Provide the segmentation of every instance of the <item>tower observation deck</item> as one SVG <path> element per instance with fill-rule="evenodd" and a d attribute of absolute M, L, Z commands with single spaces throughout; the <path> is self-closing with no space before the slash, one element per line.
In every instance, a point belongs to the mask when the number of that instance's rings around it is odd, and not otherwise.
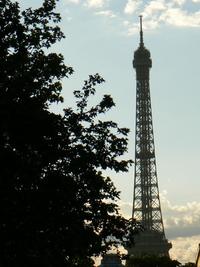
<path fill-rule="evenodd" d="M 140 15 L 140 43 L 138 48 L 134 54 L 133 66 L 136 71 L 136 114 L 135 137 L 135 163 L 134 184 L 133 205 L 132 218 L 142 225 L 143 231 L 135 236 L 135 242 L 134 246 L 128 249 L 129 255 L 138 256 L 146 255 L 169 256 L 169 250 L 172 244 L 167 242 L 165 235 L 161 210 L 157 174 L 155 152 L 151 104 L 149 80 L 149 74 L 152 63 L 150 52 L 145 48 L 143 40 L 142 17 Z"/>

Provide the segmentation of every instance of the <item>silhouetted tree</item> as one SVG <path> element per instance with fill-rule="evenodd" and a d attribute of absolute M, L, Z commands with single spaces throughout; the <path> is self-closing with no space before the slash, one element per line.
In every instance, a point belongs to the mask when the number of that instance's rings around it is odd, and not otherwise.
<path fill-rule="evenodd" d="M 81 90 L 74 92 L 77 106 L 75 110 L 67 107 L 64 111 L 64 115 L 57 115 L 51 112 L 49 108 L 52 103 L 62 102 L 61 89 L 61 79 L 68 76 L 73 72 L 72 68 L 64 65 L 63 55 L 47 52 L 56 41 L 60 41 L 64 36 L 57 24 L 60 20 L 60 15 L 55 12 L 56 0 L 45 0 L 40 8 L 34 10 L 30 8 L 21 13 L 17 3 L 13 3 L 9 0 L 0 1 L 0 152 L 0 266 L 5 267 L 26 266 L 92 266 L 91 255 L 97 255 L 122 239 L 126 222 L 119 214 L 116 200 L 120 197 L 110 178 L 106 176 L 103 170 L 126 171 L 131 161 L 120 159 L 127 149 L 127 138 L 128 130 L 124 128 L 119 128 L 115 122 L 99 120 L 102 115 L 114 106 L 111 96 L 105 95 L 98 105 L 91 107 L 88 103 L 90 96 L 95 94 L 95 86 L 104 81 L 98 74 L 89 77 Z"/>

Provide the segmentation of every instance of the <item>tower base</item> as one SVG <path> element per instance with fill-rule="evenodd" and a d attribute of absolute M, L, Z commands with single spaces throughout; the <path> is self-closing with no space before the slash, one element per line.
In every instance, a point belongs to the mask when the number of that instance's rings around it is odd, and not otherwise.
<path fill-rule="evenodd" d="M 154 255 L 160 257 L 165 256 L 169 256 L 169 250 L 172 246 L 172 244 L 168 242 L 168 241 L 160 232 L 156 231 L 144 231 L 135 235 L 135 242 L 133 246 L 129 248 L 127 248 L 129 257 L 141 257 L 147 255 Z"/>

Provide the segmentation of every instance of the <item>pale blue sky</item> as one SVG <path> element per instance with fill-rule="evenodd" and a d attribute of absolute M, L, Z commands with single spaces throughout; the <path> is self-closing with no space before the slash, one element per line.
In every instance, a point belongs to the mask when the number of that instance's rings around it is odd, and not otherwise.
<path fill-rule="evenodd" d="M 158 175 L 162 207 L 167 237 L 174 242 L 173 256 L 183 261 L 194 261 L 195 254 L 200 238 L 200 170 L 200 104 L 200 0 L 154 0 L 150 1 L 134 0 L 60 0 L 58 8 L 63 18 L 61 25 L 67 38 L 56 46 L 56 50 L 64 54 L 66 63 L 74 67 L 75 73 L 71 78 L 63 83 L 63 93 L 66 105 L 72 105 L 72 91 L 81 87 L 83 79 L 87 79 L 88 75 L 98 72 L 105 78 L 106 83 L 99 88 L 99 94 L 112 94 L 117 107 L 106 117 L 117 121 L 121 126 L 131 128 L 129 150 L 129 157 L 134 158 L 135 93 L 135 72 L 132 67 L 133 52 L 137 49 L 139 40 L 138 15 L 144 14 L 144 39 L 145 45 L 151 52 L 153 63 L 150 82 L 153 113 L 154 135 L 155 139 Z M 113 179 L 118 189 L 122 191 L 121 198 L 125 214 L 130 216 L 130 209 L 132 200 L 133 182 L 133 169 L 127 174 L 114 176 Z M 20 0 L 22 6 L 36 6 L 42 2 L 41 0 Z"/>

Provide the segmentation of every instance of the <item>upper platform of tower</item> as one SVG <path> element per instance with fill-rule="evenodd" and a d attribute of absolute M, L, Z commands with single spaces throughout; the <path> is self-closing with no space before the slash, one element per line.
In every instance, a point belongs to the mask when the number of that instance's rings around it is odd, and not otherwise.
<path fill-rule="evenodd" d="M 152 64 L 151 55 L 149 50 L 145 48 L 143 40 L 143 36 L 142 21 L 142 16 L 140 16 L 140 43 L 138 48 L 134 53 L 133 67 L 135 68 L 140 67 L 146 67 L 151 68 Z"/>

